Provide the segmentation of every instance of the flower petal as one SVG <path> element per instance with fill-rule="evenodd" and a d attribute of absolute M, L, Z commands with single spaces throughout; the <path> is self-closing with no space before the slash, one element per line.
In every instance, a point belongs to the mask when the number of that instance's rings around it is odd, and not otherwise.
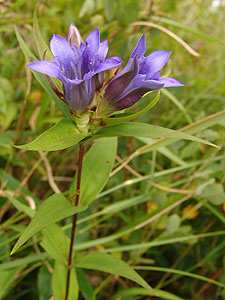
<path fill-rule="evenodd" d="M 148 92 L 148 89 L 146 88 L 139 88 L 141 89 L 134 90 L 123 98 L 118 101 L 112 105 L 115 110 L 122 110 L 129 107 L 133 105 L 139 100 L 141 99 L 144 94 Z"/>
<path fill-rule="evenodd" d="M 26 65 L 29 67 L 29 68 L 35 71 L 42 73 L 51 77 L 54 77 L 60 79 L 62 78 L 62 74 L 60 68 L 53 62 L 48 61 L 44 60 L 40 60 L 42 61 L 37 61 Z"/>
<path fill-rule="evenodd" d="M 96 79 L 96 89 L 100 89 L 101 88 L 104 81 L 104 72 L 99 72 L 101 73 L 97 73 L 95 77 Z"/>
<path fill-rule="evenodd" d="M 134 58 L 136 54 L 137 56 L 138 54 L 138 58 L 139 58 L 145 54 L 146 50 L 145 35 L 142 35 L 142 36 L 139 40 L 134 50 L 131 55 L 131 58 Z"/>
<path fill-rule="evenodd" d="M 147 89 L 147 91 L 150 91 L 159 89 L 163 87 L 164 85 L 164 83 L 163 83 L 158 80 L 147 80 L 145 79 L 145 75 L 138 74 L 130 83 L 127 87 L 116 100 L 114 103 L 121 100 L 122 99 L 127 96 L 134 91 L 140 89 Z"/>
<path fill-rule="evenodd" d="M 75 54 L 74 52 L 67 41 L 62 37 L 58 35 L 54 34 L 50 42 L 50 47 L 52 52 L 54 56 L 57 56 L 60 63 L 60 66 L 63 71 L 63 73 L 66 77 L 70 78 L 74 78 L 73 70 L 71 66 L 71 62 L 74 62 L 75 58 Z"/>
<path fill-rule="evenodd" d="M 163 84 L 158 81 L 154 80 L 144 80 L 145 76 L 140 74 L 136 76 L 136 77 L 130 84 L 127 88 L 121 95 L 119 99 L 115 102 L 113 103 L 113 107 L 117 110 L 121 110 L 129 107 L 133 105 L 139 100 L 141 99 L 144 94 L 148 92 L 153 90 L 157 90 L 163 87 Z"/>
<path fill-rule="evenodd" d="M 121 64 L 122 60 L 118 57 L 113 57 L 105 59 L 102 63 L 99 64 L 95 70 L 95 73 L 97 73 L 107 70 L 112 69 L 119 66 Z"/>
<path fill-rule="evenodd" d="M 93 53 L 97 54 L 100 44 L 100 33 L 98 28 L 95 29 L 95 30 L 90 33 L 86 39 L 86 42 L 88 46 L 90 52 L 91 51 Z"/>
<path fill-rule="evenodd" d="M 54 56 L 58 56 L 59 58 L 69 56 L 69 57 L 73 57 L 73 52 L 67 40 L 64 38 L 56 34 L 53 34 L 53 36 L 50 42 L 50 47 L 52 52 Z"/>
<path fill-rule="evenodd" d="M 130 58 L 129 62 L 123 70 L 113 77 L 109 83 L 105 93 L 105 97 L 109 103 L 113 103 L 120 95 L 134 77 L 137 75 L 138 71 L 138 60 L 136 55 L 134 58 Z"/>
<path fill-rule="evenodd" d="M 161 78 L 158 80 L 164 84 L 164 87 L 175 87 L 184 86 L 184 84 L 183 84 L 174 78 L 170 77 L 163 77 L 165 78 Z"/>
<path fill-rule="evenodd" d="M 147 78 L 149 79 L 158 71 L 162 69 L 165 65 L 171 53 L 171 51 L 170 51 L 159 50 L 152 53 L 147 57 L 146 58 L 145 62 L 146 66 L 148 66 Z"/>
<path fill-rule="evenodd" d="M 110 58 L 115 60 L 119 63 L 122 63 L 123 61 L 120 57 L 116 56 L 111 56 Z"/>
<path fill-rule="evenodd" d="M 82 65 L 83 73 L 84 74 L 88 73 L 90 71 L 94 72 L 95 68 L 98 63 L 99 58 L 98 57 L 98 53 L 100 45 L 100 33 L 98 28 L 97 28 L 92 32 L 90 33 L 86 39 L 85 48 L 84 47 L 82 58 L 83 56 L 83 61 Z"/>
<path fill-rule="evenodd" d="M 85 74 L 84 79 L 85 79 L 85 83 L 87 92 L 87 97 L 86 102 L 88 107 L 90 105 L 94 97 L 96 91 L 96 87 L 98 84 L 98 80 L 97 75 L 96 75 L 92 72 L 88 72 L 90 73 Z"/>
<path fill-rule="evenodd" d="M 158 80 L 161 76 L 160 72 L 156 72 L 152 77 L 151 75 L 151 79 Z"/>
<path fill-rule="evenodd" d="M 100 61 L 106 58 L 108 51 L 109 47 L 108 45 L 108 41 L 106 40 L 102 42 L 101 42 L 99 46 L 98 54 L 98 58 Z"/>
<path fill-rule="evenodd" d="M 64 84 L 65 95 L 68 102 L 70 106 L 79 112 L 85 110 L 87 106 L 87 91 L 86 86 L 84 81 L 83 80 L 80 84 L 74 83 L 73 83 L 67 80 Z"/>

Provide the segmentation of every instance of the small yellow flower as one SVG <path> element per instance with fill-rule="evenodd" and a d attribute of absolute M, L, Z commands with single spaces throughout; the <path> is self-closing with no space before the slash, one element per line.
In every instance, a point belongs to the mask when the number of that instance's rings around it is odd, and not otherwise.
<path fill-rule="evenodd" d="M 199 212 L 198 210 L 190 211 L 192 210 L 194 206 L 192 204 L 188 204 L 190 205 L 185 206 L 182 211 L 182 215 L 184 215 L 187 217 L 185 218 L 190 220 L 196 218 L 198 216 Z"/>
<path fill-rule="evenodd" d="M 150 213 L 156 210 L 158 207 L 155 203 L 151 202 L 148 202 L 147 205 L 147 212 Z"/>

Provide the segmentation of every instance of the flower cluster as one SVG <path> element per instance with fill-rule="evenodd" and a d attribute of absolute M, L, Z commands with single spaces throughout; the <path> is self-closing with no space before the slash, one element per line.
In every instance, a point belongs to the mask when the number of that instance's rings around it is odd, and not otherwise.
<path fill-rule="evenodd" d="M 53 62 L 42 60 L 28 64 L 28 67 L 38 72 L 48 75 L 48 76 L 57 78 L 63 82 L 64 91 L 65 97 L 69 105 L 78 112 L 82 112 L 91 105 L 97 89 L 101 86 L 104 76 L 103 71 L 117 67 L 121 64 L 122 60 L 118 57 L 106 58 L 108 51 L 108 42 L 106 41 L 100 42 L 100 34 L 98 29 L 95 29 L 86 39 L 85 43 L 83 42 L 79 32 L 75 26 L 71 24 L 68 34 L 66 39 L 58 35 L 54 34 L 50 42 L 50 47 L 54 57 Z"/>
<path fill-rule="evenodd" d="M 71 23 L 66 39 L 58 35 L 54 34 L 50 43 L 50 47 L 54 57 L 53 61 L 41 60 L 27 65 L 33 70 L 45 74 L 48 76 L 57 78 L 62 81 L 64 90 L 64 95 L 68 105 L 79 114 L 91 108 L 92 103 L 96 93 L 103 87 L 103 99 L 102 103 L 104 110 L 110 112 L 124 109 L 133 105 L 146 93 L 153 90 L 158 90 L 164 87 L 181 86 L 184 85 L 172 77 L 161 77 L 159 72 L 165 65 L 171 52 L 162 50 L 156 51 L 145 57 L 146 48 L 145 43 L 145 34 L 141 37 L 128 62 L 124 69 L 119 72 L 110 79 L 107 84 L 103 84 L 104 80 L 104 71 L 120 67 L 122 59 L 116 56 L 106 58 L 108 51 L 108 41 L 100 42 L 100 34 L 98 28 L 96 29 L 83 41 L 77 28 Z"/>

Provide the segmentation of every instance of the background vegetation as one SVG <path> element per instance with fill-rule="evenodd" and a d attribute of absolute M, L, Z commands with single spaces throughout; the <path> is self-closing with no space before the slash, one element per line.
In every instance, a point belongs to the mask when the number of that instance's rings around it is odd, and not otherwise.
<path fill-rule="evenodd" d="M 110 252 L 134 266 L 150 285 L 161 290 L 159 297 L 152 296 L 130 281 L 100 272 L 78 271 L 78 281 L 82 292 L 79 299 L 213 299 L 225 299 L 224 247 L 225 197 L 223 187 L 225 179 L 224 171 L 225 161 L 224 146 L 225 106 L 224 82 L 225 76 L 224 4 L 220 1 L 200 0 L 147 1 L 133 0 L 75 0 L 12 1 L 6 0 L 0 2 L 0 153 L 0 299 L 52 299 L 51 283 L 53 268 L 51 259 L 43 256 L 44 250 L 37 245 L 38 235 L 21 248 L 19 252 L 10 257 L 10 251 L 18 237 L 30 221 L 26 213 L 26 207 L 33 209 L 54 192 L 61 191 L 67 194 L 77 166 L 77 146 L 58 152 L 30 152 L 13 148 L 12 143 L 21 144 L 29 141 L 62 118 L 61 112 L 25 66 L 26 61 L 17 41 L 14 30 L 15 25 L 29 46 L 35 50 L 36 46 L 33 41 L 32 22 L 34 7 L 39 4 L 39 23 L 47 44 L 54 32 L 64 37 L 71 22 L 77 25 L 83 37 L 99 26 L 102 40 L 108 39 L 110 44 L 110 55 L 119 55 L 126 61 L 141 35 L 145 32 L 147 41 L 147 54 L 158 49 L 173 50 L 163 74 L 170 74 L 185 83 L 185 87 L 162 90 L 160 100 L 154 108 L 138 120 L 178 130 L 186 126 L 185 131 L 219 145 L 221 150 L 193 142 L 124 138 L 120 138 L 116 164 L 106 188 L 97 198 L 88 211 L 80 214 L 76 241 L 78 249 L 90 248 Z M 150 93 L 133 109 L 139 109 L 153 97 Z M 70 233 L 70 226 L 65 226 L 66 234 Z M 67 225 L 72 222 L 69 218 L 62 224 Z M 148 224 L 142 224 L 147 215 Z"/>

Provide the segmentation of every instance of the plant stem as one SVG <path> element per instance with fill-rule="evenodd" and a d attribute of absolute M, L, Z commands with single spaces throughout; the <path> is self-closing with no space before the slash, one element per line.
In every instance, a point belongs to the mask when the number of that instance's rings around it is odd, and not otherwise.
<path fill-rule="evenodd" d="M 73 222 L 71 234 L 70 245 L 68 260 L 68 267 L 67 276 L 66 287 L 65 300 L 69 299 L 68 298 L 70 281 L 71 268 L 72 264 L 73 244 L 74 244 L 76 228 L 77 218 L 77 214 L 74 214 L 73 218 Z M 80 190 L 81 179 L 82 165 L 84 153 L 84 148 L 82 143 L 79 143 L 79 152 L 78 171 L 77 177 L 76 194 L 74 206 L 78 206 L 79 202 Z"/>

